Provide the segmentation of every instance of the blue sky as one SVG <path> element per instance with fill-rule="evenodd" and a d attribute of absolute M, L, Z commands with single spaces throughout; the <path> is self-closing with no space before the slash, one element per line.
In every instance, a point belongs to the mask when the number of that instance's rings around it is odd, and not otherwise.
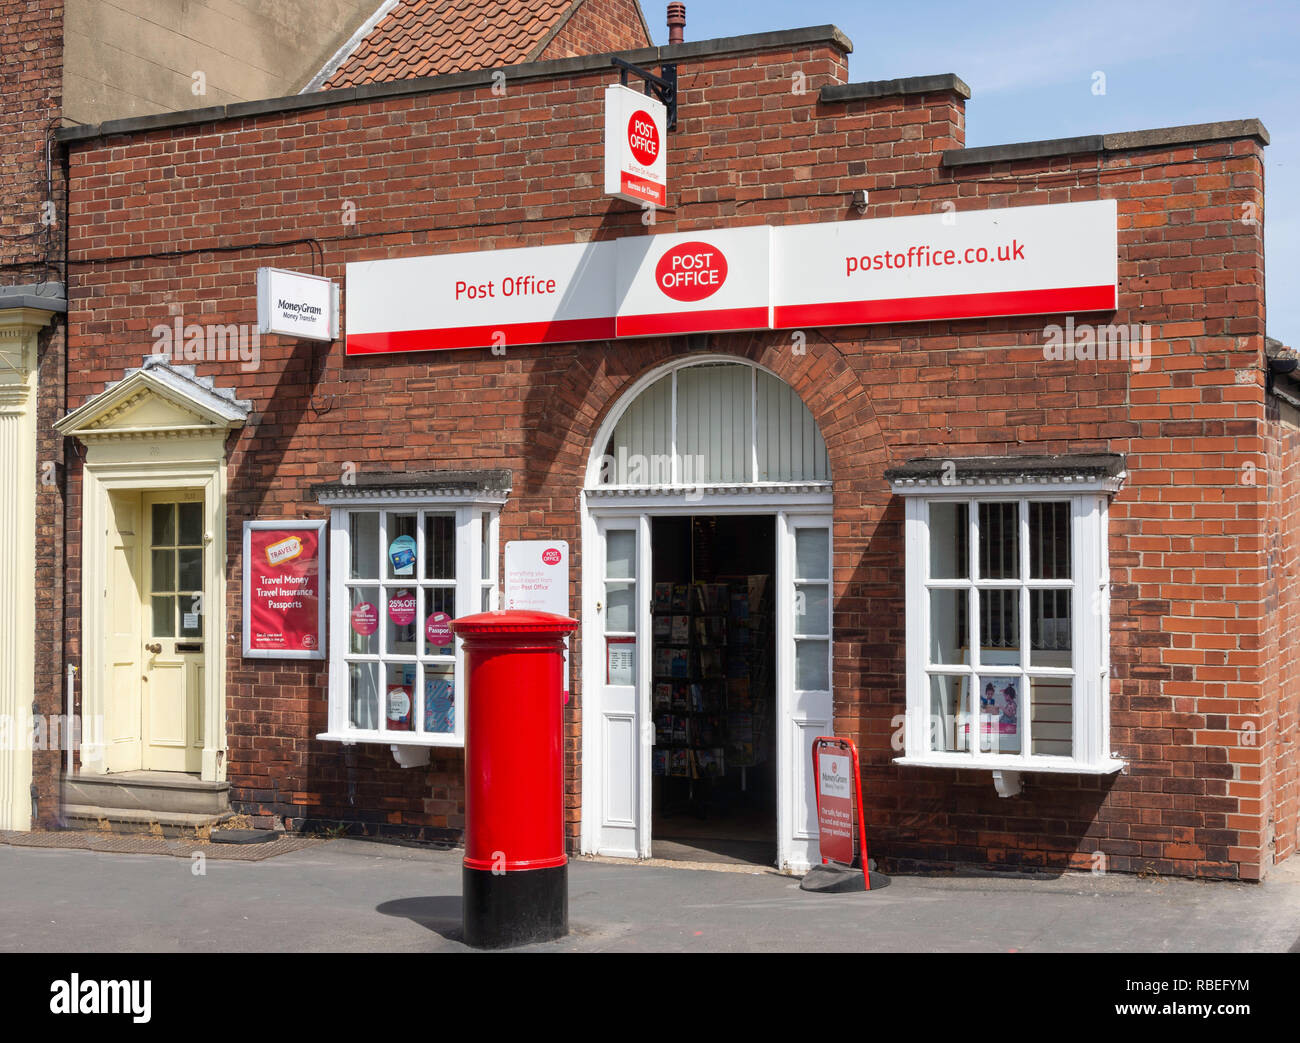
<path fill-rule="evenodd" d="M 1268 334 L 1300 347 L 1300 142 L 1300 58 L 1300 4 L 1297 0 L 1216 2 L 1145 0 L 1083 2 L 923 3 L 867 3 L 860 0 L 744 0 L 687 0 L 687 41 L 829 23 L 837 25 L 854 42 L 849 79 L 858 81 L 949 72 L 958 74 L 973 90 L 967 105 L 967 146 L 972 146 L 1258 117 L 1269 131 L 1272 143 L 1265 151 L 1265 216 Z M 666 43 L 665 0 L 641 0 L 655 43 Z M 1093 74 L 1105 72 L 1106 94 L 1092 94 Z"/>

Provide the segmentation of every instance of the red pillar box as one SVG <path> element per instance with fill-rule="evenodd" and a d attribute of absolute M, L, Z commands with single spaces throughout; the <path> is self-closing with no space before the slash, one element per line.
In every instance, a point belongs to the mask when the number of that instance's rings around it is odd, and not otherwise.
<path fill-rule="evenodd" d="M 494 948 L 556 938 L 568 933 L 567 859 L 564 846 L 562 721 L 564 638 L 579 625 L 573 618 L 535 611 L 495 611 L 463 617 L 450 623 L 454 632 L 463 640 L 468 679 L 466 729 L 466 827 L 463 869 L 463 919 L 466 944 L 482 948 Z"/>

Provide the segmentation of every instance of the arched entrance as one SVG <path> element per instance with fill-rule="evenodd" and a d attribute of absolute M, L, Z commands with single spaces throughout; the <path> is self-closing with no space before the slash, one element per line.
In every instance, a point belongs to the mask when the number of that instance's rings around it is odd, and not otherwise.
<path fill-rule="evenodd" d="M 762 860 L 798 872 L 814 863 L 817 838 L 810 758 L 811 740 L 831 726 L 831 478 L 825 443 L 815 421 L 794 390 L 765 368 L 730 356 L 696 356 L 659 368 L 637 381 L 605 419 L 592 448 L 583 495 L 583 581 L 582 847 L 587 852 L 639 858 L 655 856 L 655 839 L 691 837 L 693 848 L 740 855 L 763 851 Z"/>

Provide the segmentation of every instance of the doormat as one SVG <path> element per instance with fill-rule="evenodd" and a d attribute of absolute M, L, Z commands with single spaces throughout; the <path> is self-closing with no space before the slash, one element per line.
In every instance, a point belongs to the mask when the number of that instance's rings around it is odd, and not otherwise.
<path fill-rule="evenodd" d="M 53 849 L 78 849 L 109 853 L 163 855 L 187 858 L 198 852 L 211 860 L 260 861 L 325 843 L 325 838 L 281 834 L 273 841 L 257 844 L 217 844 L 184 838 L 174 839 L 145 834 L 112 834 L 69 830 L 45 832 L 0 831 L 0 843 L 18 847 Z"/>

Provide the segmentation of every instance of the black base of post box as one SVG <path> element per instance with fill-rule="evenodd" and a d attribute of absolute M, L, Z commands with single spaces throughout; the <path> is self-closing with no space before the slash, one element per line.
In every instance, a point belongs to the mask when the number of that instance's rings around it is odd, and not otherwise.
<path fill-rule="evenodd" d="M 476 948 L 502 948 L 556 939 L 568 934 L 567 864 L 558 867 L 497 873 L 463 866 L 463 922 L 465 943 Z"/>

